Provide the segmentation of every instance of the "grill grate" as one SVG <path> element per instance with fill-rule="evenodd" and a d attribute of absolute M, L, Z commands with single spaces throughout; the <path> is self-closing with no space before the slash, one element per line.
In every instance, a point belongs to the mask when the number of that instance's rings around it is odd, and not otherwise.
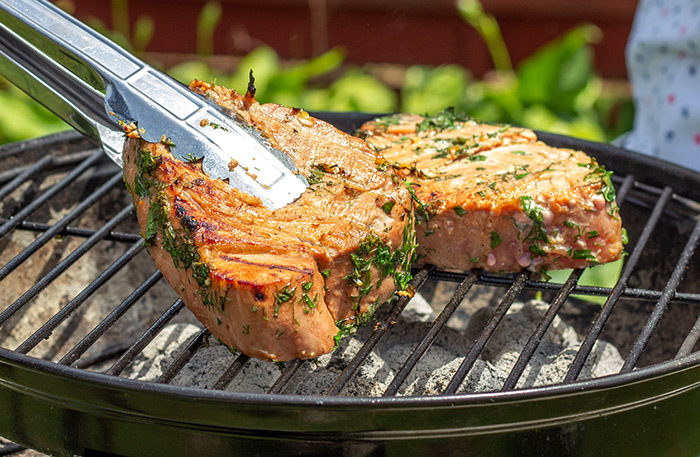
<path fill-rule="evenodd" d="M 136 229 L 132 208 L 121 180 L 121 172 L 99 152 L 71 132 L 0 149 L 0 161 L 6 171 L 0 173 L 0 246 L 2 258 L 0 281 L 4 287 L 21 276 L 30 276 L 40 263 L 39 258 L 49 258 L 17 299 L 6 294 L 0 308 L 0 345 L 19 354 L 26 354 L 85 370 L 95 370 L 117 378 L 170 323 L 186 319 L 183 303 L 171 293 L 160 293 L 169 287 L 149 260 Z M 477 285 L 504 291 L 443 392 L 444 396 L 457 393 L 514 302 L 537 293 L 547 298 L 548 307 L 525 343 L 500 391 L 514 391 L 554 320 L 575 295 L 605 298 L 603 306 L 594 309 L 592 323 L 583 333 L 583 340 L 562 383 L 577 383 L 595 345 L 606 332 L 606 326 L 623 301 L 636 307 L 642 323 L 622 349 L 627 351 L 620 373 L 688 356 L 696 350 L 700 336 L 700 292 L 697 288 L 698 262 L 694 254 L 700 240 L 700 204 L 684 189 L 650 183 L 620 166 L 614 176 L 620 208 L 632 242 L 618 282 L 611 288 L 578 284 L 583 271 L 573 270 L 562 284 L 540 281 L 525 273 L 507 276 L 483 273 L 442 271 L 429 266 L 414 270 L 413 288 L 421 292 L 427 283 L 447 283 L 457 286 L 449 299 L 395 373 L 380 397 L 396 397 L 411 373 Z M 385 306 L 362 345 L 323 395 L 341 396 L 381 340 L 388 334 L 410 300 L 400 296 L 389 306 Z M 73 281 L 71 270 L 94 252 L 106 253 L 107 258 L 90 281 L 71 297 L 62 297 L 42 312 L 39 298 L 53 285 L 60 290 L 65 281 Z M 209 341 L 210 333 L 203 329 L 186 344 L 158 377 L 156 384 L 169 384 Z M 226 390 L 251 361 L 246 355 L 236 354 L 211 388 L 215 391 Z M 287 362 L 267 393 L 283 396 L 286 388 L 308 361 Z M 666 315 L 682 307 L 694 317 L 669 337 L 663 323 Z M 113 297 L 114 288 L 104 291 L 119 276 L 135 269 L 141 278 L 125 291 L 124 298 Z M 655 268 L 657 252 L 667 252 L 671 270 L 651 272 L 656 284 L 644 284 L 645 271 Z M 103 313 L 91 329 L 81 332 L 75 327 L 98 301 Z M 647 348 L 654 346 L 658 340 L 672 340 L 664 358 L 645 358 Z M 145 314 L 140 305 L 145 297 L 155 298 L 159 306 Z M 19 338 L 13 328 L 29 321 L 29 333 Z M 672 226 L 678 237 L 659 236 L 660 227 Z M 0 446 L 0 456 L 18 451 L 15 445 Z M 146 325 L 118 324 L 133 314 L 130 322 L 150 322 Z M 76 247 L 60 247 L 69 240 L 83 240 Z"/>

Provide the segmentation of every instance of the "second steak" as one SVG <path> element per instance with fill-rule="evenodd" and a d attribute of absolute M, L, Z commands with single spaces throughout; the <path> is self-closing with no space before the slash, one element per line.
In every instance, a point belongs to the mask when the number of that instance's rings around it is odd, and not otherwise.
<path fill-rule="evenodd" d="M 622 255 L 624 235 L 609 172 L 582 151 L 551 147 L 537 140 L 535 133 L 527 129 L 479 123 L 449 110 L 430 117 L 401 114 L 378 119 L 363 125 L 361 133 L 385 158 L 387 167 L 392 167 L 411 185 L 421 206 L 418 216 L 417 235 L 419 260 L 445 268 L 467 270 L 477 268 L 493 272 L 516 272 L 527 269 L 544 273 L 553 269 L 580 268 L 616 260 Z"/>

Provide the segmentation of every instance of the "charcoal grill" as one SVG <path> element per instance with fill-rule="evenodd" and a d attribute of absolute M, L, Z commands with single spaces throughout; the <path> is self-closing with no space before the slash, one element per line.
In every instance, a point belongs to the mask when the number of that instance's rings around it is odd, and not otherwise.
<path fill-rule="evenodd" d="M 344 391 L 376 345 L 391 333 L 409 299 L 401 296 L 380 311 L 377 325 L 368 327 L 359 350 L 325 391 L 311 395 L 285 394 L 286 385 L 311 361 L 285 363 L 266 393 L 244 393 L 227 391 L 251 360 L 235 353 L 210 389 L 173 385 L 171 381 L 209 340 L 203 330 L 180 350 L 155 382 L 128 379 L 121 374 L 169 323 L 188 320 L 188 313 L 145 253 L 119 169 L 91 144 L 70 132 L 1 147 L 0 278 L 3 292 L 0 317 L 0 435 L 16 443 L 0 447 L 0 455 L 10 455 L 24 446 L 57 455 L 397 455 L 425 455 L 438 450 L 446 455 L 699 455 L 700 447 L 700 263 L 694 253 L 700 238 L 700 174 L 607 145 L 542 133 L 540 137 L 551 144 L 585 150 L 614 172 L 619 202 L 630 240 L 620 280 L 611 288 L 577 284 L 581 271 L 573 271 L 563 284 L 542 281 L 525 274 L 502 276 L 477 272 L 454 272 L 423 266 L 414 270 L 413 285 L 420 293 L 437 284 L 453 285 L 453 294 L 379 396 L 352 397 Z M 400 388 L 462 302 L 469 301 L 476 286 L 499 292 L 484 324 L 469 346 L 459 349 L 464 357 L 439 395 L 400 396 Z M 538 294 L 549 304 L 500 388 L 485 393 L 459 390 L 513 302 Z M 519 387 L 518 382 L 554 319 L 578 315 L 582 343 L 562 381 L 540 387 Z M 582 370 L 596 342 L 604 338 L 615 343 L 625 360 L 617 373 L 600 377 L 582 377 Z M 346 131 L 353 131 L 368 114 L 320 114 Z M 604 298 L 603 306 L 581 301 L 572 295 Z"/>

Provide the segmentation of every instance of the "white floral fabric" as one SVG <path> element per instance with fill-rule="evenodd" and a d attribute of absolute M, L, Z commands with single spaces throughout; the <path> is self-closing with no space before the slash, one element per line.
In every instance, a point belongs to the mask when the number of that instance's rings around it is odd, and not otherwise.
<path fill-rule="evenodd" d="M 621 140 L 622 146 L 700 171 L 700 0 L 640 0 L 626 50 L 626 61 L 635 104 L 635 121 L 633 130 Z"/>

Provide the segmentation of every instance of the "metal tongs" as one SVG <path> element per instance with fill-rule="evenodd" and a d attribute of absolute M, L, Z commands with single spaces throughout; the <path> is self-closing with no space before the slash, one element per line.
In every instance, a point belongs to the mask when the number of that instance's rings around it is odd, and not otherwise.
<path fill-rule="evenodd" d="M 308 185 L 287 155 L 271 147 L 256 131 L 240 123 L 218 106 L 189 90 L 183 85 L 141 61 L 120 47 L 45 0 L 0 0 L 0 74 L 52 111 L 78 131 L 95 142 L 120 166 L 124 139 L 123 123 L 136 123 L 143 140 L 157 143 L 164 137 L 170 141 L 172 153 L 183 161 L 201 157 L 204 171 L 214 178 L 228 180 L 230 185 L 258 198 L 271 209 L 279 208 L 297 199 Z"/>

